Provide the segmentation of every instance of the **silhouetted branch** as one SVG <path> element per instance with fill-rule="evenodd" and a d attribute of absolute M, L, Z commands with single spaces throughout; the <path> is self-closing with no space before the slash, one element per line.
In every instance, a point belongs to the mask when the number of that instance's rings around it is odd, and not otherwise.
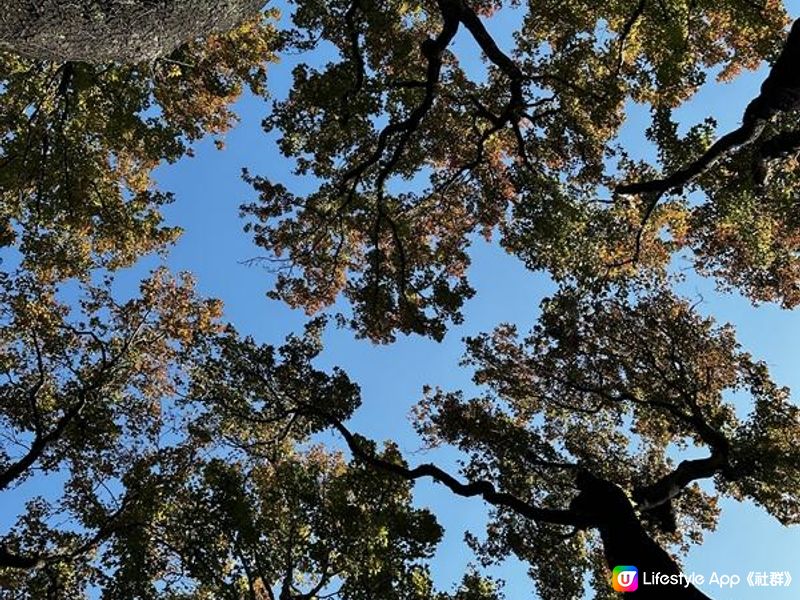
<path fill-rule="evenodd" d="M 704 154 L 688 165 L 664 178 L 619 185 L 615 191 L 619 195 L 656 194 L 646 214 L 648 218 L 661 195 L 679 190 L 707 171 L 717 162 L 739 148 L 754 143 L 761 135 L 768 121 L 777 115 L 800 107 L 800 28 L 800 18 L 793 24 L 784 47 L 781 53 L 761 87 L 760 94 L 748 104 L 743 117 L 742 125 L 719 139 Z M 770 152 L 774 154 L 781 145 L 791 143 L 785 137 L 782 142 L 775 142 Z M 765 144 L 769 147 L 769 141 Z"/>

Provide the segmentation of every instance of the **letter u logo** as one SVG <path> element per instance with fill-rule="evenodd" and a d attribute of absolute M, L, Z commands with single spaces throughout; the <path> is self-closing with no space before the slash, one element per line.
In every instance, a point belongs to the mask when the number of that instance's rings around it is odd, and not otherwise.
<path fill-rule="evenodd" d="M 638 590 L 638 569 L 633 566 L 618 566 L 613 569 L 612 576 L 612 586 L 615 591 L 626 592 L 632 592 Z"/>

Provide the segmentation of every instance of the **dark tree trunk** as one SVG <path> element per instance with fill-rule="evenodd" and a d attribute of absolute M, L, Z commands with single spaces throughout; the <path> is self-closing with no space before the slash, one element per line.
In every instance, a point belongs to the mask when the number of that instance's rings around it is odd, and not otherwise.
<path fill-rule="evenodd" d="M 644 573 L 660 573 L 664 575 L 679 575 L 681 570 L 673 558 L 650 537 L 642 525 L 625 493 L 618 486 L 584 472 L 579 478 L 578 484 L 581 491 L 572 504 L 572 508 L 586 518 L 600 533 L 609 570 L 617 566 L 636 566 L 639 571 L 639 584 L 638 591 L 626 595 L 643 600 L 711 600 L 693 585 L 643 585 Z"/>
<path fill-rule="evenodd" d="M 181 44 L 216 31 L 223 31 L 231 28 L 263 7 L 266 0 L 5 0 L 0 11 L 0 48 L 4 48 L 32 58 L 57 61 L 83 61 L 92 63 L 119 62 L 133 63 L 150 61 L 167 54 Z"/>

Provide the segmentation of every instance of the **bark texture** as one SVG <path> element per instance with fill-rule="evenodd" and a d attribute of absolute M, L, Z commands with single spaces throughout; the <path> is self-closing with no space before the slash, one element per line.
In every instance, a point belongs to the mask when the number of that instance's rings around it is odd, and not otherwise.
<path fill-rule="evenodd" d="M 223 31 L 231 28 L 263 7 L 266 0 L 5 0 L 0 11 L 0 47 L 31 58 L 56 61 L 82 61 L 92 63 L 115 62 L 135 63 L 150 61 L 169 53 L 180 44 L 216 31 Z"/>

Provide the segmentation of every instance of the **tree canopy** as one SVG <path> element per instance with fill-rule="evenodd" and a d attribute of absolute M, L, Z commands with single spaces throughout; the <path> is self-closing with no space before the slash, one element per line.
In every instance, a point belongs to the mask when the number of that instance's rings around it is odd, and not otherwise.
<path fill-rule="evenodd" d="M 800 90 L 800 28 L 778 0 L 561 2 L 509 0 L 295 0 L 261 11 L 184 15 L 181 39 L 166 36 L 157 52 L 86 55 L 77 51 L 91 25 L 49 21 L 15 46 L 0 29 L 0 420 L 0 498 L 44 478 L 56 481 L 57 494 L 33 494 L 0 537 L 0 599 L 307 600 L 497 600 L 503 584 L 477 565 L 450 591 L 435 586 L 433 554 L 444 533 L 433 511 L 414 502 L 414 483 L 426 477 L 456 496 L 481 498 L 491 508 L 485 532 L 470 532 L 465 541 L 483 568 L 513 556 L 526 564 L 537 593 L 543 599 L 615 598 L 607 579 L 616 564 L 677 575 L 684 553 L 717 526 L 721 498 L 753 502 L 785 527 L 800 523 L 800 410 L 763 362 L 743 348 L 732 325 L 718 322 L 678 293 L 683 267 L 715 280 L 719 289 L 790 309 L 800 304 L 800 220 L 797 216 Z M 228 323 L 222 303 L 199 294 L 192 274 L 153 270 L 133 295 L 118 292 L 126 268 L 155 253 L 165 256 L 182 231 L 164 221 L 162 208 L 178 199 L 154 182 L 154 169 L 193 157 L 195 143 L 210 137 L 224 151 L 223 136 L 237 121 L 235 104 L 245 93 L 263 99 L 263 127 L 310 192 L 245 169 L 253 197 L 240 207 L 243 225 L 276 283 L 269 295 L 309 314 L 307 327 L 278 345 L 255 340 L 242 323 Z M 371 441 L 349 424 L 366 398 L 347 372 L 319 367 L 323 331 L 335 323 L 369 343 L 390 344 L 401 334 L 444 340 L 476 292 L 469 278 L 471 248 L 480 235 L 553 280 L 556 291 L 538 306 L 538 321 L 526 335 L 512 322 L 466 340 L 462 367 L 471 371 L 476 391 L 426 386 L 411 418 L 422 442 L 458 449 L 459 471 L 406 459 L 395 440 Z M 703 122 L 684 124 L 679 111 L 705 84 L 718 85 L 765 64 L 766 77 L 732 131 L 717 131 L 713 110 Z M 641 133 L 656 159 L 648 162 L 620 136 L 633 103 L 648 107 L 651 125 Z M 694 586 L 641 587 L 641 598 L 709 598 Z M 273 89 L 269 65 L 289 55 L 296 59 L 290 90 Z M 499 32 L 494 18 L 512 12 L 518 29 Z M 33 49 L 63 34 L 62 54 Z"/>
<path fill-rule="evenodd" d="M 662 271 L 671 253 L 688 246 L 713 273 L 727 274 L 736 245 L 718 238 L 746 236 L 724 212 L 726 193 L 709 181 L 709 202 L 699 209 L 686 206 L 679 196 L 650 209 L 651 200 L 640 193 L 609 203 L 604 202 L 621 183 L 655 176 L 655 167 L 632 162 L 614 139 L 625 119 L 625 101 L 648 102 L 654 111 L 650 139 L 657 144 L 664 169 L 672 171 L 703 152 L 714 136 L 708 123 L 700 123 L 682 140 L 670 125 L 670 113 L 697 90 L 713 67 L 723 80 L 778 54 L 788 17 L 778 3 L 725 2 L 719 3 L 544 2 L 526 9 L 511 50 L 502 51 L 482 18 L 501 8 L 501 2 L 342 2 L 299 4 L 294 20 L 302 48 L 327 42 L 336 46 L 340 58 L 318 67 L 298 65 L 289 97 L 276 105 L 264 125 L 280 132 L 280 151 L 296 161 L 297 172 L 320 180 L 317 191 L 299 198 L 278 182 L 252 177 L 260 201 L 246 206 L 257 244 L 292 267 L 280 274 L 275 295 L 313 312 L 343 293 L 353 305 L 352 325 L 359 334 L 377 341 L 391 341 L 397 331 L 442 337 L 449 323 L 460 321 L 463 302 L 473 294 L 467 276 L 469 242 L 476 234 L 499 235 L 499 242 L 533 269 L 545 269 L 560 279 L 629 275 L 633 255 L 642 266 Z M 460 62 L 451 45 L 459 32 L 478 48 L 487 66 L 478 74 Z M 750 169 L 735 178 L 722 176 L 729 186 L 753 190 L 753 181 L 741 181 Z M 639 229 L 646 213 L 648 225 L 634 248 L 631 232 Z M 770 229 L 769 209 L 764 206 L 764 229 Z M 751 233 L 742 243 L 743 251 L 755 241 Z M 723 277 L 747 288 L 758 284 Z M 761 269 L 779 269 L 776 257 Z M 783 181 L 777 173 L 771 180 L 775 188 Z M 404 184 L 419 176 L 424 185 Z M 783 130 L 776 118 L 770 129 Z M 668 243 L 659 233 L 670 231 Z"/>

